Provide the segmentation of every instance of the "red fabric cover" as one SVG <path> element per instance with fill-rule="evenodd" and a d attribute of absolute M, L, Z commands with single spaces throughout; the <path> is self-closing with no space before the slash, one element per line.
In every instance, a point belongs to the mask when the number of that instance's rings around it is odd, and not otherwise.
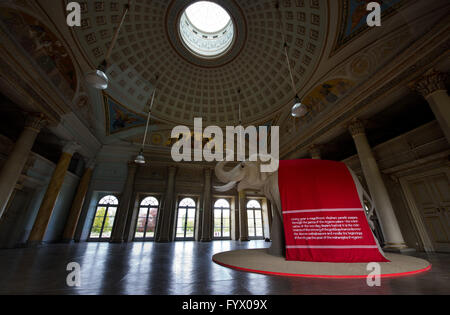
<path fill-rule="evenodd" d="M 284 222 L 286 245 L 286 260 L 291 261 L 337 262 L 355 263 L 362 262 L 389 262 L 386 258 L 380 253 L 358 196 L 357 190 L 351 174 L 344 163 L 319 160 L 287 160 L 280 161 L 279 174 L 279 186 Z"/>

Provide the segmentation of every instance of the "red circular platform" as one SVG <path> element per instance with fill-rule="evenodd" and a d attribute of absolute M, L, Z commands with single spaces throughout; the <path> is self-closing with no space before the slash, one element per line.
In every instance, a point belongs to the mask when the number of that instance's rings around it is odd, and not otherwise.
<path fill-rule="evenodd" d="M 300 262 L 286 261 L 285 258 L 273 256 L 268 254 L 266 249 L 254 249 L 252 250 L 242 250 L 220 253 L 212 257 L 213 261 L 222 266 L 240 271 L 271 275 L 295 277 L 318 278 L 338 278 L 342 279 L 351 278 L 367 278 L 372 270 L 367 270 L 368 263 L 332 263 Z M 386 257 L 391 261 L 387 263 L 379 263 L 381 268 L 381 277 L 393 277 L 408 276 L 428 271 L 431 269 L 431 264 L 425 260 L 405 255 L 387 253 Z"/>

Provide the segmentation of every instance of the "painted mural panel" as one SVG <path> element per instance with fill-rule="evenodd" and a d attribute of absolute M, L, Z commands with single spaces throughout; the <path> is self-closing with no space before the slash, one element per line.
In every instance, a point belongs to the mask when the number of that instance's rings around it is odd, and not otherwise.
<path fill-rule="evenodd" d="M 57 87 L 60 92 L 70 100 L 74 97 L 77 86 L 76 72 L 73 64 L 68 52 L 61 41 L 42 23 L 36 18 L 24 13 L 8 8 L 0 8 L 0 22 L 11 36 L 26 52 L 42 71 L 46 73 L 53 84 Z"/>
<path fill-rule="evenodd" d="M 369 2 L 376 2 L 380 3 L 382 11 L 382 15 L 384 18 L 394 13 L 396 9 L 403 5 L 410 0 L 340 0 L 341 4 L 341 15 L 342 13 L 339 35 L 335 44 L 333 51 L 334 52 L 340 49 L 360 34 L 370 28 L 367 24 L 367 17 L 370 12 L 366 10 Z"/>
<path fill-rule="evenodd" d="M 129 109 L 105 93 L 103 96 L 105 108 L 106 120 L 106 134 L 109 135 L 121 132 L 133 128 L 145 126 L 146 122 L 146 118 L 139 114 Z"/>

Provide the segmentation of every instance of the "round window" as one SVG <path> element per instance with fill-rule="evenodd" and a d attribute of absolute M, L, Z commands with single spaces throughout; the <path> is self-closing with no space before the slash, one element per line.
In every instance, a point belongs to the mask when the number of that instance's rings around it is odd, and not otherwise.
<path fill-rule="evenodd" d="M 234 41 L 235 30 L 233 21 L 227 11 L 222 7 L 214 2 L 206 1 L 198 1 L 186 8 L 181 17 L 180 22 L 180 34 L 183 42 L 188 49 L 193 53 L 201 57 L 210 58 L 219 57 L 228 51 L 232 45 Z"/>

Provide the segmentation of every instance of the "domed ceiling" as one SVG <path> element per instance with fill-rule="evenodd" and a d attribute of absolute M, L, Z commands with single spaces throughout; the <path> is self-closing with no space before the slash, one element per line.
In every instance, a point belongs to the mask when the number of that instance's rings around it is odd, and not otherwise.
<path fill-rule="evenodd" d="M 282 29 L 273 0 L 246 1 L 222 0 L 214 1 L 228 11 L 234 22 L 236 35 L 233 45 L 225 55 L 215 59 L 201 59 L 186 49 L 179 36 L 179 21 L 184 9 L 195 1 L 191 0 L 135 0 L 126 19 L 110 61 L 111 65 L 108 71 L 110 86 L 103 96 L 92 99 L 93 103 L 110 99 L 119 104 L 122 111 L 128 110 L 137 117 L 145 117 L 147 105 L 155 84 L 155 76 L 159 76 L 156 99 L 152 114 L 160 123 L 192 125 L 195 117 L 203 117 L 204 122 L 221 126 L 238 124 L 239 103 L 242 107 L 243 124 L 261 124 L 276 118 L 280 112 L 289 111 L 294 97 L 284 54 Z M 281 0 L 280 9 L 289 47 L 289 54 L 294 70 L 294 78 L 297 91 L 301 91 L 312 75 L 320 60 L 325 42 L 328 19 L 326 2 L 315 0 Z M 127 0 L 115 1 L 82 1 L 82 27 L 73 29 L 73 34 L 88 64 L 95 69 L 104 57 Z"/>

